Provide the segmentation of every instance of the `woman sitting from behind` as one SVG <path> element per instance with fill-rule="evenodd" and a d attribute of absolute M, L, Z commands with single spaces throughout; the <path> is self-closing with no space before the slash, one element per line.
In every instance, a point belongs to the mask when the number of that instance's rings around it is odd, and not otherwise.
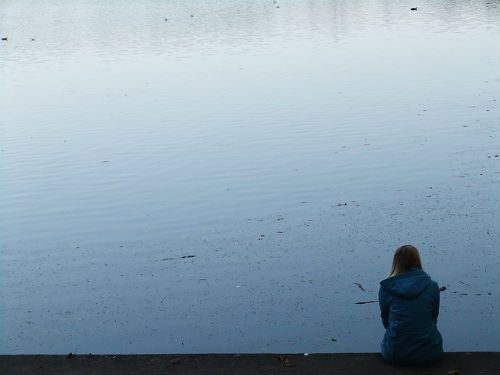
<path fill-rule="evenodd" d="M 442 345 L 442 338 L 436 326 L 439 312 L 440 292 L 437 283 L 431 279 L 429 275 L 423 271 L 418 249 L 411 245 L 405 245 L 398 248 L 394 255 L 391 273 L 388 278 L 380 282 L 379 299 L 382 321 L 386 331 L 381 344 L 381 352 L 384 360 L 392 363 L 408 365 L 423 365 L 439 361 L 442 357 L 443 352 Z"/>

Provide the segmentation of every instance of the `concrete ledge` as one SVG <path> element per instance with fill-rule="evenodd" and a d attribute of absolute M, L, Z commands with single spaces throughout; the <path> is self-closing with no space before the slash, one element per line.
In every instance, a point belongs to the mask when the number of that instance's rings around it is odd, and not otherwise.
<path fill-rule="evenodd" d="M 130 375 L 183 374 L 323 374 L 341 375 L 345 374 L 364 375 L 394 374 L 457 375 L 500 375 L 500 353 L 471 352 L 473 353 L 446 353 L 443 361 L 433 366 L 416 368 L 402 367 L 386 364 L 378 354 L 311 354 L 306 356 L 302 354 L 219 354 L 185 355 L 80 355 L 73 356 L 57 355 L 24 355 L 0 356 L 0 374 L 31 375 L 65 374 L 70 375 L 83 374 Z"/>

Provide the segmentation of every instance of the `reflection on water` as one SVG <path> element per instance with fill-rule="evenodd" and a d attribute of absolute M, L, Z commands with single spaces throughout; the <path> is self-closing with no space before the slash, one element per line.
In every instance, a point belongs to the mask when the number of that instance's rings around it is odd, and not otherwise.
<path fill-rule="evenodd" d="M 2 353 L 122 352 L 326 352 L 377 351 L 382 332 L 377 304 L 355 305 L 359 301 L 376 299 L 378 283 L 388 273 L 393 249 L 401 243 L 411 242 L 422 249 L 425 267 L 447 291 L 443 293 L 440 326 L 447 350 L 500 350 L 498 245 L 500 239 L 499 169 L 499 1 L 458 1 L 419 5 L 417 13 L 410 10 L 414 3 L 385 1 L 356 2 L 292 1 L 236 1 L 47 0 L 4 0 L 0 5 L 0 48 L 1 195 L 0 205 Z"/>

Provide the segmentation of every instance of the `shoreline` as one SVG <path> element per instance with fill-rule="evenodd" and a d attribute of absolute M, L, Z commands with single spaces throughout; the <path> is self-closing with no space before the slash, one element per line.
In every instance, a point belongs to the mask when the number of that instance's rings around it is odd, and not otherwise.
<path fill-rule="evenodd" d="M 419 367 L 397 366 L 385 363 L 378 353 L 321 354 L 197 354 L 123 355 L 95 355 L 89 354 L 47 355 L 0 355 L 0 373 L 21 375 L 28 374 L 66 374 L 70 375 L 91 374 L 117 375 L 122 374 L 147 375 L 164 374 L 314 374 L 351 374 L 355 375 L 410 374 L 421 374 L 432 375 L 436 374 L 465 375 L 473 374 L 482 375 L 500 375 L 500 352 L 455 352 L 445 354 L 443 360 L 435 365 Z"/>

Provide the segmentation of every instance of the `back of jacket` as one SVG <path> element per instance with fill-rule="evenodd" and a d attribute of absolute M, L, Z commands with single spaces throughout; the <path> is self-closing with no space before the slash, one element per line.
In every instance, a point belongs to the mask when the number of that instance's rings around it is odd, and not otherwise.
<path fill-rule="evenodd" d="M 380 284 L 379 299 L 382 321 L 386 330 L 381 346 L 381 351 L 385 360 L 396 363 L 405 364 L 423 364 L 435 362 L 442 357 L 442 339 L 436 325 L 439 312 L 439 289 L 437 283 L 431 280 L 429 276 L 422 270 L 416 268 L 402 274 L 383 280 Z"/>

